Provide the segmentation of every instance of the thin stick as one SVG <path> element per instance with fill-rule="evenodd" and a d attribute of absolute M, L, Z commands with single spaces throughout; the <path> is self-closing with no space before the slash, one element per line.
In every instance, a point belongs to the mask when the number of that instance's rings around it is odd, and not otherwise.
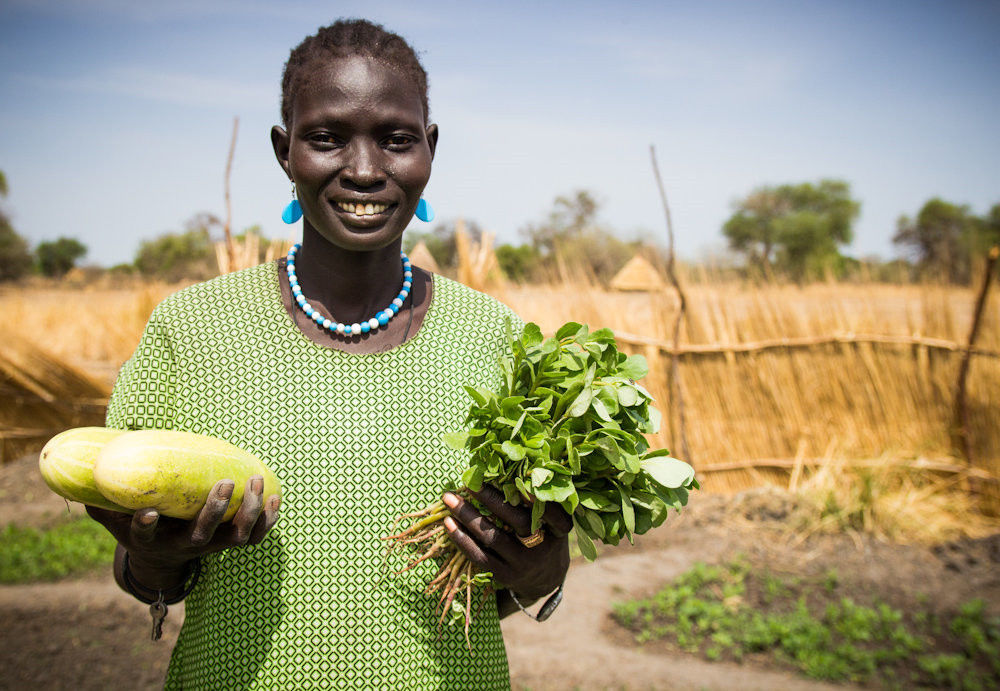
<path fill-rule="evenodd" d="M 665 213 L 669 240 L 667 271 L 670 280 L 679 298 L 679 308 L 673 331 L 673 349 L 676 353 L 679 343 L 680 325 L 686 310 L 686 298 L 677 278 L 674 269 L 675 252 L 674 247 L 674 235 L 669 205 L 658 167 L 654 146 L 650 144 L 650 150 L 653 169 Z M 671 365 L 668 385 L 671 428 L 671 435 L 674 436 L 673 427 L 673 401 L 676 396 L 679 421 L 682 452 L 686 461 L 693 466 L 694 462 L 687 440 L 686 431 L 684 403 L 679 371 L 679 359 L 671 353 Z"/>
<path fill-rule="evenodd" d="M 988 253 L 983 281 L 976 302 L 973 319 L 966 348 L 961 361 L 956 390 L 955 406 L 953 426 L 954 431 L 953 438 L 954 444 L 970 464 L 974 461 L 971 442 L 969 435 L 968 413 L 966 399 L 966 389 L 970 360 L 970 351 L 973 347 L 979 331 L 982 313 L 984 309 L 994 268 L 1000 255 L 1000 246 L 993 246 Z"/>
<path fill-rule="evenodd" d="M 226 221 L 223 229 L 225 238 L 227 266 L 223 268 L 222 273 L 227 273 L 233 270 L 235 262 L 235 251 L 231 231 L 231 224 L 232 218 L 230 188 L 230 178 L 233 159 L 237 138 L 239 121 L 239 117 L 234 117 L 231 141 L 226 164 L 224 181 L 226 212 Z"/>

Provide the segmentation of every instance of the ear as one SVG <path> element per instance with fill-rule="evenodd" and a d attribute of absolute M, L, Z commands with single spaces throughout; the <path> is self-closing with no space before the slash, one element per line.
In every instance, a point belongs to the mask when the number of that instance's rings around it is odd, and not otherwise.
<path fill-rule="evenodd" d="M 289 158 L 290 144 L 290 138 L 287 132 L 278 125 L 272 127 L 271 134 L 272 145 L 277 161 L 291 181 L 293 179 L 290 170 Z"/>
<path fill-rule="evenodd" d="M 431 158 L 433 160 L 438 140 L 438 126 L 435 124 L 430 124 L 425 131 L 426 137 L 430 148 Z"/>

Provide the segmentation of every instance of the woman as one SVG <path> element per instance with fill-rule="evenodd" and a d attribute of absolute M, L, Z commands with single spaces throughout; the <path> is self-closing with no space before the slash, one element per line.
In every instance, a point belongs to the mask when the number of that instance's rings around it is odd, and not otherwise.
<path fill-rule="evenodd" d="M 455 517 L 445 520 L 450 537 L 483 571 L 491 571 L 504 588 L 473 623 L 470 654 L 459 626 L 438 631 L 434 600 L 422 592 L 434 565 L 392 577 L 383 562 L 383 537 L 397 515 L 422 507 L 437 488 L 460 472 L 465 458 L 441 444 L 441 433 L 462 428 L 468 404 L 462 385 L 494 386 L 498 383 L 497 356 L 505 349 L 504 320 L 517 318 L 500 302 L 401 260 L 402 235 L 419 204 L 438 140 L 438 127 L 428 122 L 427 78 L 413 51 L 401 38 L 365 21 L 345 21 L 323 28 L 292 51 L 282 79 L 282 126 L 271 130 L 272 146 L 304 212 L 301 248 L 282 261 L 231 274 L 179 291 L 156 308 L 135 353 L 119 374 L 108 412 L 108 427 L 180 429 L 220 437 L 258 454 L 282 480 L 281 522 L 278 497 L 262 497 L 261 477 L 251 478 L 237 517 L 221 525 L 234 485 L 220 478 L 200 515 L 190 522 L 160 517 L 151 509 L 133 516 L 88 508 L 118 539 L 114 573 L 119 584 L 144 602 L 176 601 L 187 593 L 186 618 L 167 674 L 167 688 L 507 688 L 509 680 L 498 618 L 559 588 L 567 570 L 569 517 L 555 509 L 547 514 L 542 543 L 530 548 L 516 537 L 529 534 L 530 512 L 504 503 L 500 494 L 488 489 L 478 495 L 484 506 L 507 522 L 518 535 L 501 531 L 453 493 L 444 495 Z"/>

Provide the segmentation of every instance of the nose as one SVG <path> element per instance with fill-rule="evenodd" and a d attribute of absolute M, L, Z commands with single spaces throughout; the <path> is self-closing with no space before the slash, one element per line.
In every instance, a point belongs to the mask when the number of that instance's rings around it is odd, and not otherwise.
<path fill-rule="evenodd" d="M 350 143 L 350 155 L 342 173 L 343 180 L 350 186 L 361 188 L 370 188 L 384 182 L 386 176 L 381 164 L 382 152 L 376 141 L 359 141 Z"/>

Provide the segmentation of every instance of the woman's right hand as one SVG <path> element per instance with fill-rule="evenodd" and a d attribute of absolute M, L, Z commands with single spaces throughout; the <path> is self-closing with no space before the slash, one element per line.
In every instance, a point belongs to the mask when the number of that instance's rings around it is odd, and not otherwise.
<path fill-rule="evenodd" d="M 234 481 L 227 479 L 221 480 L 214 485 L 198 515 L 190 521 L 162 516 L 153 508 L 140 509 L 132 515 L 90 506 L 86 507 L 88 514 L 110 531 L 129 556 L 130 570 L 139 582 L 151 589 L 169 588 L 177 583 L 178 574 L 183 572 L 187 563 L 196 558 L 236 546 L 259 543 L 277 520 L 280 498 L 276 495 L 269 496 L 265 504 L 263 494 L 263 476 L 255 475 L 248 480 L 241 505 L 231 521 L 221 523 L 234 491 Z"/>

